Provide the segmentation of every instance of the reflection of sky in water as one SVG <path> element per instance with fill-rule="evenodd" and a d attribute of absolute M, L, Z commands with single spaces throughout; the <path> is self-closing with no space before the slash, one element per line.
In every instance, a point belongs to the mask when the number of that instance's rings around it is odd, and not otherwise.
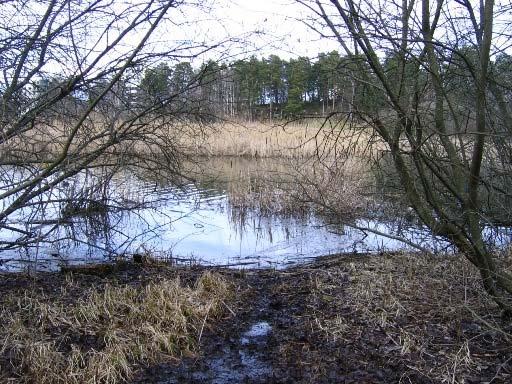
<path fill-rule="evenodd" d="M 347 227 L 328 226 L 312 215 L 305 218 L 259 216 L 256 212 L 248 210 L 243 214 L 235 208 L 230 208 L 229 199 L 223 191 L 197 188 L 189 184 L 182 189 L 170 188 L 158 188 L 152 184 L 142 182 L 130 173 L 114 181 L 108 195 L 113 205 L 136 207 L 132 210 L 115 210 L 106 215 L 96 215 L 86 220 L 77 215 L 73 219 L 73 225 L 63 225 L 50 235 L 51 242 L 17 253 L 6 251 L 0 254 L 0 260 L 24 258 L 46 260 L 47 268 L 63 263 L 79 263 L 100 261 L 109 256 L 149 251 L 159 256 L 196 260 L 206 264 L 227 265 L 240 263 L 249 266 L 281 266 L 322 255 L 345 252 L 370 252 L 408 248 L 398 240 Z M 446 243 L 433 241 L 425 230 L 401 226 L 399 222 L 387 223 L 366 220 L 357 220 L 356 225 L 383 233 L 403 236 L 434 251 L 446 250 Z M 45 210 L 46 219 L 56 215 L 63 207 L 57 204 L 47 206 Z M 0 265 L 0 269 L 17 268 L 17 261 L 11 260 Z M 14 234 L 3 230 L 0 235 L 1 239 L 15 238 Z M 31 229 L 44 231 L 48 227 L 39 225 Z M 506 235 L 499 243 L 508 242 L 510 237 Z M 64 192 L 55 190 L 54 195 L 60 195 Z"/>

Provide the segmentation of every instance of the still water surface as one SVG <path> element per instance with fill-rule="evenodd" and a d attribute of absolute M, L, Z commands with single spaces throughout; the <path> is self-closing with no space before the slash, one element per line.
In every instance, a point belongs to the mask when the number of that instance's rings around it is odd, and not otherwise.
<path fill-rule="evenodd" d="M 240 265 L 250 267 L 283 267 L 323 255 L 347 252 L 376 252 L 384 250 L 396 250 L 409 247 L 394 239 L 337 225 L 328 225 L 312 212 L 300 215 L 286 214 L 262 215 L 259 210 L 249 207 L 241 208 L 233 203 L 233 183 L 239 183 L 238 189 L 245 188 L 262 174 L 268 176 L 282 171 L 282 165 L 270 160 L 261 161 L 240 159 L 217 159 L 209 165 L 209 173 L 198 183 L 187 183 L 178 187 L 144 179 L 127 170 L 112 180 L 107 193 L 111 208 L 105 212 L 84 216 L 78 215 L 60 226 L 50 235 L 49 240 L 25 249 L 0 253 L 0 269 L 9 271 L 29 268 L 56 269 L 61 265 L 102 262 L 124 255 L 148 252 L 155 256 L 179 261 L 216 265 Z M 404 227 L 402 223 L 360 219 L 355 224 L 390 234 L 404 236 L 435 251 L 447 250 L 446 244 L 431 238 L 425 230 L 414 226 Z M 62 212 L 62 205 L 48 205 L 45 220 Z M 87 181 L 79 177 L 62 188 L 77 188 Z M 44 231 L 44 224 L 31 229 Z M 0 236 L 4 239 L 11 235 L 3 231 Z M 65 189 L 53 193 L 67 193 Z"/>

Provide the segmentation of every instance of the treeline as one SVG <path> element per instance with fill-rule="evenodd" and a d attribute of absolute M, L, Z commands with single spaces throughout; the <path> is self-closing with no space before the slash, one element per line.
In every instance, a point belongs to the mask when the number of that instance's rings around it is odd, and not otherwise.
<path fill-rule="evenodd" d="M 300 115 L 313 115 L 324 116 L 333 112 L 360 113 L 374 112 L 385 108 L 388 100 L 364 58 L 342 56 L 336 51 L 321 54 L 314 60 L 304 57 L 286 60 L 274 55 L 261 59 L 254 57 L 229 63 L 210 61 L 195 69 L 188 61 L 172 65 L 161 62 L 149 68 L 143 68 L 119 81 L 103 95 L 105 88 L 110 82 L 109 78 L 94 79 L 88 82 L 71 96 L 64 98 L 58 109 L 61 113 L 63 105 L 67 110 L 88 107 L 101 97 L 96 108 L 110 114 L 128 111 L 133 113 L 149 109 L 159 113 L 178 113 L 186 111 L 188 116 L 196 116 L 202 119 L 229 118 L 238 118 L 250 120 L 284 118 Z M 450 90 L 450 97 L 455 101 L 454 108 L 461 104 L 463 110 L 471 109 L 473 91 L 471 87 L 471 63 L 477 60 L 472 50 L 468 48 L 464 55 L 454 56 L 443 69 L 442 79 Z M 413 61 L 401 67 L 396 57 L 388 56 L 382 59 L 387 77 L 392 78 L 396 73 L 396 81 L 389 86 L 403 88 L 405 92 L 413 84 L 425 84 L 419 88 L 428 95 L 431 89 L 426 72 Z M 493 74 L 496 84 L 504 88 L 504 100 L 511 98 L 512 70 L 512 57 L 503 53 L 493 64 Z M 59 89 L 66 84 L 66 79 L 52 77 L 38 80 L 34 87 L 32 98 L 58 97 Z M 412 108 L 416 95 L 409 96 Z"/>
<path fill-rule="evenodd" d="M 114 113 L 134 112 L 149 109 L 164 113 L 185 111 L 190 115 L 208 119 L 233 117 L 250 120 L 282 118 L 305 114 L 325 115 L 337 111 L 350 111 L 354 108 L 367 108 L 378 104 L 378 97 L 369 86 L 358 80 L 370 78 L 369 70 L 360 71 L 365 62 L 358 63 L 334 51 L 320 54 L 315 60 L 304 57 L 286 60 L 274 55 L 261 59 L 254 57 L 229 63 L 207 62 L 195 69 L 188 61 L 171 65 L 165 62 L 160 62 L 149 68 L 135 68 L 111 88 L 106 90 L 110 82 L 109 78 L 90 79 L 71 94 L 62 99 L 55 111 L 56 115 L 64 110 L 69 114 L 95 104 L 97 99 L 102 99 L 94 108 L 99 111 Z M 49 76 L 40 79 L 34 84 L 32 94 L 22 96 L 36 100 L 58 98 L 61 90 L 71 79 L 58 76 Z"/>
<path fill-rule="evenodd" d="M 239 60 L 229 64 L 209 61 L 194 71 L 190 64 L 184 62 L 170 68 L 165 62 L 145 71 L 139 88 L 153 101 L 163 100 L 177 92 L 187 91 L 188 101 L 194 104 L 199 104 L 200 111 L 215 116 L 236 116 L 251 120 L 280 118 L 303 114 L 316 114 L 323 115 L 337 111 L 349 111 L 354 108 L 367 108 L 377 103 L 376 94 L 371 92 L 371 87 L 362 85 L 358 79 L 370 78 L 370 71 L 366 68 L 363 61 L 356 63 L 354 59 L 341 56 L 337 51 L 320 54 L 315 61 L 305 57 L 286 60 L 274 55 L 259 59 L 254 56 L 246 60 Z M 196 87 L 190 87 L 192 81 L 197 81 Z"/>

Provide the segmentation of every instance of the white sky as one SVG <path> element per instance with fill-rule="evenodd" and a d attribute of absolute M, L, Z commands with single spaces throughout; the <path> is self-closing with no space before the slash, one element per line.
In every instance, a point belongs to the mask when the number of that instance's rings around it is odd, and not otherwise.
<path fill-rule="evenodd" d="M 262 37 L 262 41 L 268 40 L 268 44 L 264 44 L 262 54 L 266 56 L 273 53 L 286 58 L 298 56 L 315 56 L 322 52 L 340 48 L 335 42 L 327 39 L 320 40 L 318 35 L 310 30 L 301 20 L 304 16 L 304 10 L 301 5 L 289 0 L 260 0 L 256 1 L 238 0 L 232 0 L 227 13 L 228 23 L 241 31 L 254 30 L 261 30 L 268 35 Z"/>
<path fill-rule="evenodd" d="M 223 58 L 227 61 L 250 56 L 254 54 L 258 57 L 267 57 L 271 54 L 276 54 L 283 58 L 302 56 L 315 57 L 321 52 L 327 52 L 339 48 L 336 42 L 328 39 L 321 39 L 304 24 L 300 21 L 304 11 L 303 7 L 292 0 L 259 0 L 255 1 L 239 0 L 222 0 L 218 1 L 201 2 L 203 9 L 194 5 L 171 11 L 169 15 L 170 24 L 161 27 L 155 36 L 157 40 L 163 42 L 170 39 L 178 40 L 192 39 L 196 41 L 203 41 L 208 44 L 214 41 L 222 41 L 231 37 L 233 41 L 220 48 L 203 56 L 200 60 Z M 172 25 L 177 18 L 181 20 L 179 26 Z"/>
<path fill-rule="evenodd" d="M 227 62 L 247 58 L 253 55 L 260 57 L 267 57 L 271 54 L 276 54 L 285 59 L 301 56 L 315 57 L 320 53 L 335 50 L 343 51 L 335 39 L 322 38 L 301 21 L 310 15 L 307 9 L 293 0 L 186 0 L 185 5 L 170 9 L 164 22 L 159 25 L 146 49 L 153 52 L 170 52 L 176 56 L 173 61 L 191 61 L 196 67 L 204 61 L 211 59 Z M 130 33 L 110 56 L 105 58 L 105 62 L 117 54 L 121 57 L 128 54 L 143 36 L 147 25 Z M 85 51 L 93 49 L 101 49 L 107 42 L 106 37 L 100 33 L 104 26 L 100 25 L 94 33 L 95 26 L 90 26 L 91 32 L 82 43 Z M 74 63 L 72 59 L 66 59 L 48 66 L 55 72 L 74 72 Z M 140 5 L 139 0 L 116 0 L 111 8 L 120 12 L 123 7 L 136 5 Z M 217 47 L 193 60 L 189 57 L 213 45 Z M 505 43 L 509 44 L 509 33 Z M 33 0 L 34 5 L 40 0 Z"/>

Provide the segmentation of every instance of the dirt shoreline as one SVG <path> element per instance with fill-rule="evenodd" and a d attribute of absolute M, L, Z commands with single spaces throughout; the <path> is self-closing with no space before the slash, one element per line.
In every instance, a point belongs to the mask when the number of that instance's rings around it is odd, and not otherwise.
<path fill-rule="evenodd" d="M 394 254 L 396 255 L 325 257 L 308 264 L 281 271 L 215 269 L 231 286 L 234 294 L 225 300 L 222 315 L 206 319 L 196 337 L 199 344 L 196 351 L 181 354 L 181 358 L 137 365 L 129 383 L 313 383 L 509 383 L 512 379 L 512 326 L 500 317 L 500 311 L 482 294 L 478 277 L 462 258 Z M 128 263 L 121 268 L 109 266 L 74 271 L 72 275 L 78 287 L 99 286 L 111 283 L 138 286 L 149 281 L 178 277 L 186 284 L 193 284 L 208 267 L 176 267 L 153 264 Z M 69 274 L 53 273 L 30 278 L 19 275 L 3 275 L 0 284 L 0 295 L 27 290 L 43 292 L 48 296 L 58 295 Z M 4 354 L 1 358 L 4 364 L 9 357 Z M 18 382 L 12 377 L 10 382 Z"/>

